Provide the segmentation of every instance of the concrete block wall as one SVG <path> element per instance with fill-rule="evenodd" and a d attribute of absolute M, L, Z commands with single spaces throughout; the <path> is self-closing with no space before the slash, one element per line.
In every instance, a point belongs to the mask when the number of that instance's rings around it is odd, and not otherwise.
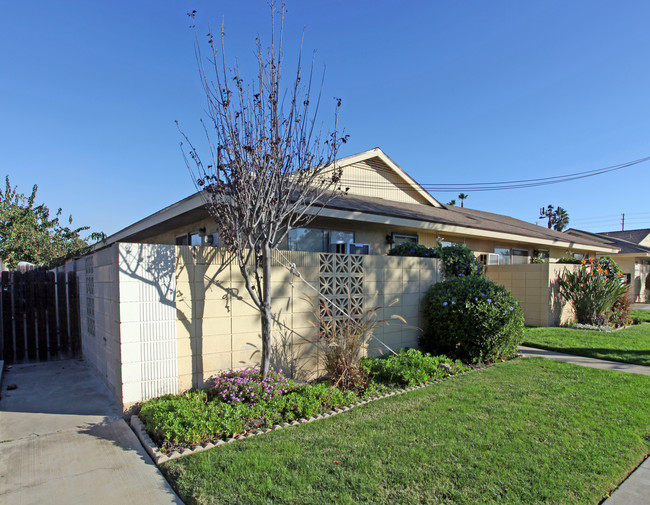
<path fill-rule="evenodd" d="M 571 319 L 572 311 L 569 305 L 561 299 L 559 293 L 558 278 L 566 268 L 573 269 L 577 265 L 547 264 L 505 265 L 491 265 L 487 267 L 486 274 L 489 279 L 498 284 L 505 286 L 515 297 L 519 302 L 524 312 L 526 326 L 557 326 Z"/>
<path fill-rule="evenodd" d="M 204 386 L 207 380 L 224 370 L 259 367 L 261 351 L 260 315 L 248 292 L 238 267 L 227 251 L 218 248 L 177 246 L 175 272 L 177 280 L 176 289 L 178 367 L 179 389 Z M 285 265 L 293 262 L 308 283 L 318 287 L 318 254 L 284 251 L 281 255 L 277 253 L 272 269 L 272 286 L 274 321 L 272 364 L 274 369 L 282 369 L 289 374 L 304 378 L 318 369 L 318 357 L 314 347 L 315 328 L 313 314 L 308 297 L 317 298 L 317 293 L 302 281 L 292 275 Z"/>
<path fill-rule="evenodd" d="M 224 370 L 259 367 L 261 351 L 260 316 L 246 288 L 238 267 L 226 251 L 217 248 L 177 246 L 175 267 L 179 390 L 204 386 L 209 379 Z M 275 251 L 272 269 L 272 287 L 274 320 L 272 366 L 298 378 L 311 380 L 322 371 L 321 352 L 316 340 L 317 330 L 313 306 L 318 304 L 321 275 L 321 254 L 315 253 Z M 377 319 L 389 321 L 389 325 L 378 324 L 369 348 L 370 353 L 388 352 L 380 341 L 392 348 L 416 347 L 419 328 L 421 324 L 420 301 L 430 286 L 442 278 L 439 261 L 434 259 L 404 258 L 377 256 L 363 256 L 363 312 L 385 305 L 377 314 Z M 407 321 L 407 326 L 391 316 L 399 316 Z M 301 277 L 291 271 L 291 264 Z"/>
<path fill-rule="evenodd" d="M 121 405 L 122 400 L 121 357 L 119 323 L 119 293 L 117 269 L 117 247 L 113 246 L 76 260 L 66 268 L 73 268 L 77 275 L 79 285 L 82 350 L 83 356 Z"/>
<path fill-rule="evenodd" d="M 122 400 L 125 405 L 165 394 L 178 392 L 178 377 L 176 319 L 176 286 L 174 246 L 165 245 L 133 244 L 122 243 L 115 246 L 118 266 L 115 278 L 119 280 L 119 302 L 118 306 L 119 328 L 119 354 L 121 365 L 121 378 Z"/>
<path fill-rule="evenodd" d="M 423 327 L 423 320 L 420 308 L 422 299 L 430 287 L 442 279 L 442 271 L 439 259 L 383 256 L 365 256 L 364 261 L 364 310 L 370 310 L 376 307 L 386 307 L 377 312 L 378 320 L 385 321 L 389 324 L 378 324 L 374 333 L 376 338 L 369 341 L 369 354 L 387 353 L 384 344 L 393 349 L 418 346 L 419 329 Z M 399 318 L 403 318 L 407 324 L 402 323 Z"/>

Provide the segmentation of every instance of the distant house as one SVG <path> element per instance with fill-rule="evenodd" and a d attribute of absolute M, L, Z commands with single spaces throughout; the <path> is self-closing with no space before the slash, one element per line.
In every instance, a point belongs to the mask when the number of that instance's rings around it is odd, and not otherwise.
<path fill-rule="evenodd" d="M 648 287 L 648 280 L 650 272 L 650 228 L 633 230 L 592 233 L 576 229 L 570 229 L 565 233 L 585 239 L 599 240 L 610 247 L 617 248 L 618 252 L 611 255 L 615 262 L 620 266 L 633 290 L 634 300 L 638 302 L 650 301 L 650 293 Z"/>
<path fill-rule="evenodd" d="M 619 249 L 587 236 L 572 236 L 503 215 L 442 204 L 426 191 L 379 148 L 337 160 L 337 165 L 343 169 L 342 186 L 349 187 L 349 193 L 330 202 L 306 228 L 292 230 L 284 246 L 287 250 L 385 255 L 395 244 L 411 241 L 431 247 L 440 242 L 444 244 L 461 243 L 469 247 L 487 264 L 524 264 L 530 262 L 531 257 L 539 255 L 552 261 L 568 255 L 582 257 L 598 254 L 613 254 Z M 196 193 L 141 220 L 108 237 L 107 243 L 130 242 L 184 245 L 219 245 L 219 239 L 214 222 L 205 209 L 202 194 Z"/>

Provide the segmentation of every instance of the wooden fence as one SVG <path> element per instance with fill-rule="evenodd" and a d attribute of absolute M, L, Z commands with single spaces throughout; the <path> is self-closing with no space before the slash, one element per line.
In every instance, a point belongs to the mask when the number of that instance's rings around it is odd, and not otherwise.
<path fill-rule="evenodd" d="M 80 314 L 79 292 L 76 274 L 72 272 L 65 273 L 40 270 L 24 272 L 1 272 L 0 306 L 2 311 L 2 332 L 0 336 L 0 358 L 7 363 L 17 363 L 52 360 L 80 356 L 81 350 Z"/>

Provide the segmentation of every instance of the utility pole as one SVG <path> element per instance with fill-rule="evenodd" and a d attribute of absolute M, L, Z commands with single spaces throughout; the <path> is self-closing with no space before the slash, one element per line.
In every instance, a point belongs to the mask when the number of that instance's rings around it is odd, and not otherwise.
<path fill-rule="evenodd" d="M 625 219 L 625 215 L 626 214 L 622 213 L 622 230 L 620 231 L 624 231 Z"/>

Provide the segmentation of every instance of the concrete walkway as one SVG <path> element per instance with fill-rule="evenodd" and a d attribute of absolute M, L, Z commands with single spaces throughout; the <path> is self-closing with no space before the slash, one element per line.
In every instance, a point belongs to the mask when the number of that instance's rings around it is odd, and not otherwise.
<path fill-rule="evenodd" d="M 603 504 L 609 505 L 648 505 L 650 501 L 650 458 L 647 458 L 614 492 Z M 520 353 L 525 357 L 538 357 L 556 360 L 583 366 L 630 373 L 650 375 L 650 367 L 596 359 L 572 355 L 539 349 L 521 346 Z"/>
<path fill-rule="evenodd" d="M 583 366 L 645 375 L 650 375 L 650 367 L 646 366 L 603 360 L 567 354 L 535 348 L 520 346 L 520 353 L 525 357 L 538 357 L 556 360 Z"/>
<path fill-rule="evenodd" d="M 14 366 L 4 373 L 0 403 L 0 502 L 4 505 L 33 505 L 46 503 L 52 505 L 89 504 L 93 505 L 166 504 L 183 505 L 143 449 L 136 437 L 121 416 L 105 387 L 82 362 L 74 360 Z"/>

